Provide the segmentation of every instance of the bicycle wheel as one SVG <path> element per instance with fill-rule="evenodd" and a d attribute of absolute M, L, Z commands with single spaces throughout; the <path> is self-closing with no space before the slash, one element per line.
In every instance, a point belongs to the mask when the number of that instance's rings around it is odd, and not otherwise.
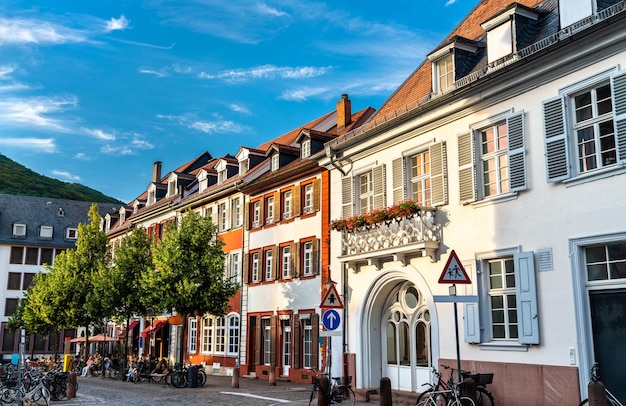
<path fill-rule="evenodd" d="M 416 405 L 420 405 L 421 406 L 425 405 L 432 406 L 430 405 L 437 406 L 443 405 L 444 406 L 448 404 L 449 400 L 451 400 L 449 396 L 445 394 L 440 392 L 436 392 L 430 389 L 428 391 L 422 392 L 418 398 Z"/>
<path fill-rule="evenodd" d="M 0 404 L 3 406 L 17 405 L 20 403 L 20 399 L 22 399 L 23 395 L 19 389 L 15 387 L 5 387 L 0 395 Z"/>
<path fill-rule="evenodd" d="M 475 402 L 477 406 L 495 406 L 494 398 L 493 397 L 491 393 L 484 388 L 480 387 L 477 387 L 476 390 L 476 402 Z"/>
<path fill-rule="evenodd" d="M 345 385 L 339 385 L 334 388 L 331 395 L 332 402 L 337 403 L 341 403 L 345 402 L 348 404 L 355 405 L 355 395 L 353 391 L 349 386 Z"/>
<path fill-rule="evenodd" d="M 58 385 L 57 396 L 56 396 L 58 400 L 62 401 L 70 399 L 69 398 L 68 393 L 76 393 L 76 386 L 71 382 L 67 381 L 62 383 Z"/>
<path fill-rule="evenodd" d="M 178 388 L 182 388 L 186 386 L 186 375 L 184 372 L 180 371 L 175 371 L 171 377 L 171 382 L 173 387 Z"/>
<path fill-rule="evenodd" d="M 459 398 L 452 401 L 454 402 L 447 404 L 450 406 L 476 406 L 476 404 L 471 398 L 467 397 L 461 397 Z"/>
<path fill-rule="evenodd" d="M 197 378 L 197 386 L 204 386 L 206 382 L 207 378 L 205 371 L 202 369 L 198 369 Z"/>
<path fill-rule="evenodd" d="M 50 393 L 46 387 L 42 385 L 39 385 L 29 394 L 32 402 L 39 406 L 48 406 L 50 399 Z"/>
<path fill-rule="evenodd" d="M 424 401 L 427 400 L 431 397 L 431 393 L 433 392 L 433 389 L 429 389 L 419 394 L 419 395 L 416 402 L 416 406 L 421 405 L 427 405 L 428 403 Z"/>

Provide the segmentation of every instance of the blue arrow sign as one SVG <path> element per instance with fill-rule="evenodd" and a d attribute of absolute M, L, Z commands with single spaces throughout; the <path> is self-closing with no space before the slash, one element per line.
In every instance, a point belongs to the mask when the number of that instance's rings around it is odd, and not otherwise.
<path fill-rule="evenodd" d="M 339 326 L 341 322 L 340 315 L 335 309 L 325 310 L 322 319 L 324 327 L 328 330 L 336 330 Z"/>

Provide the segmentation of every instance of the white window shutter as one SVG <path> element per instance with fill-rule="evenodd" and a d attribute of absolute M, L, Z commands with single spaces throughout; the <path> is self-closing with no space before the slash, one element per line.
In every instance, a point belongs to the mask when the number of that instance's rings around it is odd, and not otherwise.
<path fill-rule="evenodd" d="M 564 100 L 562 96 L 543 101 L 543 113 L 547 180 L 549 182 L 555 182 L 570 178 L 570 168 L 568 156 L 568 145 L 565 125 Z"/>
<path fill-rule="evenodd" d="M 378 209 L 385 207 L 386 203 L 385 192 L 386 187 L 385 168 L 385 164 L 372 168 L 373 190 L 373 208 Z"/>
<path fill-rule="evenodd" d="M 345 218 L 352 216 L 354 211 L 353 210 L 353 184 L 354 182 L 352 177 L 343 177 L 342 180 L 342 217 Z"/>
<path fill-rule="evenodd" d="M 536 278 L 533 252 L 523 252 L 514 254 L 515 279 L 516 289 L 516 301 L 518 316 L 518 336 L 520 344 L 539 344 L 539 327 L 536 282 Z"/>
<path fill-rule="evenodd" d="M 471 132 L 458 135 L 458 156 L 459 178 L 459 190 L 460 202 L 463 204 L 472 202 L 476 200 L 475 164 L 474 163 L 474 145 L 473 134 Z"/>
<path fill-rule="evenodd" d="M 524 112 L 520 111 L 508 117 L 507 118 L 508 139 L 510 180 L 510 190 L 514 192 L 527 189 L 526 168 L 525 134 L 524 117 Z"/>
<path fill-rule="evenodd" d="M 447 176 L 446 146 L 445 142 L 441 142 L 430 146 L 429 151 L 431 162 L 431 187 L 432 205 L 435 207 L 444 205 L 448 203 Z"/>
<path fill-rule="evenodd" d="M 479 303 L 463 303 L 463 311 L 464 335 L 464 339 L 466 343 L 480 343 L 480 328 L 479 307 Z"/>
<path fill-rule="evenodd" d="M 622 162 L 626 161 L 626 70 L 612 75 L 611 79 L 611 83 L 613 98 L 614 123 L 618 160 Z"/>
<path fill-rule="evenodd" d="M 403 157 L 392 160 L 392 179 L 393 199 L 393 203 L 396 204 L 404 200 L 405 198 L 405 185 L 406 181 L 405 172 L 405 159 Z"/>

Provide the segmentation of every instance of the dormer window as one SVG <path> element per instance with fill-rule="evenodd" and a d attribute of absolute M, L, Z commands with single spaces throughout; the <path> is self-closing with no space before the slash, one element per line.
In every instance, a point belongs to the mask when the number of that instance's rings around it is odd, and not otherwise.
<path fill-rule="evenodd" d="M 14 223 L 13 226 L 13 237 L 26 237 L 26 224 Z"/>
<path fill-rule="evenodd" d="M 487 60 L 489 64 L 496 62 L 501 59 L 511 56 L 525 45 L 518 43 L 519 39 L 525 37 L 518 35 L 520 31 L 526 28 L 524 25 L 531 21 L 537 20 L 538 14 L 532 9 L 514 3 L 511 7 L 493 17 L 481 25 L 487 34 Z"/>
<path fill-rule="evenodd" d="M 40 226 L 39 233 L 39 238 L 44 239 L 51 239 L 53 235 L 53 227 L 51 226 Z"/>
<path fill-rule="evenodd" d="M 172 178 L 168 183 L 168 191 L 167 193 L 168 197 L 174 196 L 176 193 L 176 178 Z"/>
<path fill-rule="evenodd" d="M 275 171 L 279 169 L 280 165 L 280 158 L 278 154 L 276 154 L 271 157 L 271 171 Z"/>
<path fill-rule="evenodd" d="M 310 156 L 311 154 L 311 143 L 310 139 L 307 139 L 303 141 L 301 145 L 301 158 L 306 158 Z"/>
<path fill-rule="evenodd" d="M 225 168 L 224 170 L 218 171 L 217 176 L 218 174 L 218 184 L 224 183 L 226 181 L 227 177 L 227 172 Z"/>
<path fill-rule="evenodd" d="M 454 76 L 453 59 L 453 55 L 450 53 L 435 62 L 435 71 L 436 89 L 436 93 L 440 93 L 445 91 L 450 88 L 454 85 Z"/>
<path fill-rule="evenodd" d="M 78 236 L 78 230 L 75 228 L 66 228 L 65 238 L 69 240 L 76 240 Z"/>
<path fill-rule="evenodd" d="M 126 216 L 126 211 L 123 207 L 120 211 L 120 219 L 119 224 L 121 225 L 125 222 Z"/>
<path fill-rule="evenodd" d="M 468 65 L 461 62 L 476 55 L 477 47 L 475 42 L 461 37 L 455 37 L 451 42 L 430 54 L 428 58 L 431 63 L 432 69 L 432 94 L 441 94 L 446 92 L 455 88 L 455 82 L 470 72 L 464 72 L 461 66 Z"/>
<path fill-rule="evenodd" d="M 111 222 L 111 218 L 109 214 L 108 213 L 105 217 L 105 232 L 108 232 L 110 229 Z"/>
<path fill-rule="evenodd" d="M 147 204 L 148 206 L 153 204 L 156 203 L 156 191 L 153 187 L 152 189 L 148 191 L 148 195 Z"/>
<path fill-rule="evenodd" d="M 205 170 L 201 170 L 198 174 L 197 176 L 199 188 L 199 192 L 201 192 L 205 190 L 208 186 L 208 182 L 207 173 Z"/>
<path fill-rule="evenodd" d="M 242 176 L 249 170 L 249 159 L 245 159 L 239 162 L 239 175 Z"/>

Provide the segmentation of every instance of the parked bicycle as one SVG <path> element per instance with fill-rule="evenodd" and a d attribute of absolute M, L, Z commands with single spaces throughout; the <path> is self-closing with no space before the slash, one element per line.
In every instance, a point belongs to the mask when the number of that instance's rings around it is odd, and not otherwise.
<path fill-rule="evenodd" d="M 340 377 L 332 377 L 325 392 L 326 398 L 331 405 L 343 403 L 354 405 L 356 400 L 355 395 L 350 386 L 351 384 L 351 377 L 349 376 L 344 380 Z M 318 403 L 318 398 L 323 389 L 320 383 L 320 377 L 328 377 L 328 374 L 312 369 L 311 368 L 313 386 L 310 397 L 309 406 L 316 406 Z"/>
<path fill-rule="evenodd" d="M 203 386 L 206 382 L 206 374 L 202 365 L 185 365 L 178 363 L 175 366 L 174 371 L 170 373 L 169 381 L 173 387 L 182 388 L 188 385 L 188 380 L 189 372 L 188 368 L 192 367 L 197 369 L 197 386 Z"/>
<path fill-rule="evenodd" d="M 605 387 L 607 405 L 612 406 L 624 406 L 609 390 Z M 591 376 L 590 377 L 590 383 L 598 383 L 600 380 L 598 363 L 596 362 L 593 366 L 590 372 Z M 588 399 L 584 399 L 578 406 L 587 405 L 589 401 Z"/>
<path fill-rule="evenodd" d="M 441 373 L 437 371 L 434 367 L 432 368 L 433 380 L 434 383 L 427 383 L 423 385 L 430 387 L 419 395 L 417 400 L 416 405 L 421 405 L 421 401 L 432 396 L 436 392 L 445 398 L 445 404 L 452 400 L 453 396 L 450 396 L 453 392 L 457 392 L 460 388 L 461 383 L 455 383 L 454 378 L 456 370 L 450 366 L 442 365 L 443 368 L 450 371 L 448 379 L 444 380 Z M 472 374 L 467 371 L 461 371 L 461 375 L 465 378 L 470 377 L 476 382 L 476 401 L 472 403 L 478 406 L 495 406 L 493 395 L 486 389 L 486 385 L 491 383 L 493 379 L 493 374 Z M 449 396 L 444 396 L 447 392 Z"/>
<path fill-rule="evenodd" d="M 48 388 L 49 383 L 46 377 L 39 373 L 33 374 L 26 370 L 22 379 L 18 381 L 8 382 L 3 382 L 0 391 L 0 404 L 3 406 L 16 405 L 14 406 L 29 405 L 33 405 L 48 406 L 50 400 L 51 394 Z"/>

